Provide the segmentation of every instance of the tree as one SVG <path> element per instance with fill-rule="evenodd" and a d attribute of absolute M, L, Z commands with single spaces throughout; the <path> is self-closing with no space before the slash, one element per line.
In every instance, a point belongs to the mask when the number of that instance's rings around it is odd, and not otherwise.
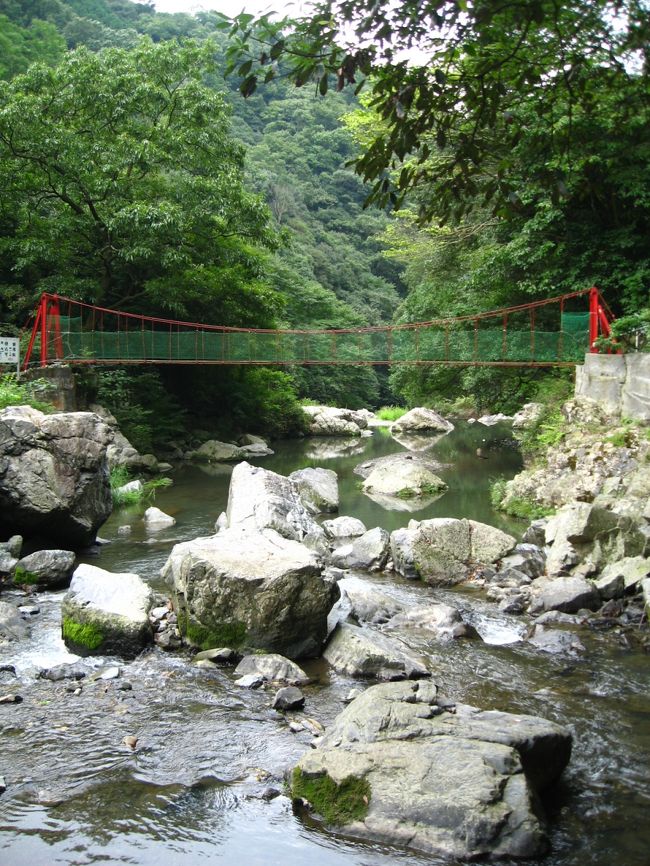
<path fill-rule="evenodd" d="M 23 297 L 47 290 L 124 309 L 173 311 L 181 317 L 191 312 L 222 324 L 269 325 L 281 305 L 281 297 L 264 281 L 264 248 L 275 249 L 276 239 L 265 204 L 243 186 L 243 150 L 229 135 L 228 109 L 223 95 L 207 88 L 201 81 L 212 54 L 210 45 L 164 43 L 156 46 L 143 39 L 134 50 L 109 49 L 95 55 L 84 49 L 71 52 L 55 70 L 38 65 L 0 87 L 0 184 L 4 190 L 0 223 L 11 228 L 0 242 L 0 255 L 11 264 Z"/>
<path fill-rule="evenodd" d="M 516 147 L 524 130 L 525 116 L 532 109 L 547 125 L 546 150 L 556 156 L 571 156 L 571 136 L 552 137 L 555 108 L 586 108 L 595 97 L 593 83 L 620 94 L 630 82 L 642 78 L 647 101 L 647 75 L 649 67 L 650 21 L 644 0 L 578 0 L 568 5 L 552 0 L 514 0 L 501 4 L 486 0 L 407 0 L 398 4 L 371 0 L 322 1 L 306 17 L 278 22 L 241 13 L 231 25 L 230 68 L 240 76 L 243 96 L 252 94 L 260 81 L 269 81 L 282 71 L 300 87 L 310 82 L 324 95 L 332 85 L 340 90 L 349 85 L 370 90 L 370 103 L 382 118 L 382 126 L 356 161 L 356 171 L 373 184 L 368 201 L 399 207 L 407 192 L 427 190 L 419 200 L 420 219 L 458 219 L 481 198 L 502 216 L 516 211 L 525 192 L 507 163 L 495 158 L 498 152 Z M 567 178 L 560 172 L 548 172 L 541 180 L 548 196 L 561 196 Z"/>

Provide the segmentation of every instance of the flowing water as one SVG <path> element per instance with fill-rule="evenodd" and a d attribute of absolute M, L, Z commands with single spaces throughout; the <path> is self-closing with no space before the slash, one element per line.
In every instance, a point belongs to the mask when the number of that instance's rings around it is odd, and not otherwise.
<path fill-rule="evenodd" d="M 38 669 L 73 660 L 60 640 L 60 593 L 49 592 L 31 599 L 41 610 L 32 620 L 32 637 L 0 650 L 0 694 L 20 693 L 23 703 L 0 706 L 0 772 L 8 789 L 0 797 L 0 863 L 4 866 L 47 866 L 51 864 L 129 864 L 187 866 L 195 863 L 308 866 L 422 866 L 442 861 L 394 848 L 351 839 L 294 816 L 286 796 L 269 799 L 269 789 L 282 790 L 282 775 L 310 745 L 314 721 L 327 726 L 343 707 L 342 698 L 356 683 L 329 670 L 326 664 L 317 660 L 303 665 L 315 681 L 304 689 L 306 730 L 292 734 L 287 719 L 270 708 L 271 693 L 235 688 L 231 668 L 193 668 L 187 655 L 154 650 L 129 663 L 99 658 L 84 661 L 94 672 L 81 683 L 37 679 Z M 567 725 L 575 736 L 573 757 L 562 781 L 547 797 L 552 847 L 546 866 L 645 866 L 650 860 L 650 773 L 650 701 L 647 657 L 608 634 L 580 630 L 586 651 L 578 655 L 546 655 L 524 641 L 528 620 L 502 614 L 475 589 L 433 590 L 418 583 L 371 576 L 380 588 L 413 603 L 433 598 L 455 604 L 484 639 L 441 644 L 422 640 L 418 648 L 430 655 L 434 679 L 449 697 L 479 706 L 540 715 Z M 334 468 L 340 477 L 341 513 L 360 517 L 368 527 L 379 525 L 390 531 L 414 519 L 442 516 L 467 517 L 498 525 L 518 536 L 525 526 L 494 514 L 489 503 L 489 480 L 516 473 L 521 461 L 503 429 L 463 426 L 438 441 L 430 453 L 447 466 L 439 472 L 450 485 L 446 494 L 417 511 L 388 510 L 363 495 L 354 467 L 364 460 L 402 449 L 383 433 L 350 444 L 330 440 L 275 443 L 276 455 L 259 463 L 284 474 L 307 465 Z M 175 527 L 148 535 L 139 508 L 116 511 L 100 532 L 107 542 L 90 561 L 111 571 L 136 571 L 162 593 L 167 591 L 158 574 L 174 542 L 210 534 L 227 498 L 229 469 L 187 466 L 175 470 L 173 487 L 159 491 L 155 504 L 178 519 Z M 116 662 L 122 668 L 119 679 L 102 679 L 102 673 Z M 128 735 L 139 737 L 134 751 L 121 741 Z M 13 664 L 17 675 L 1 670 L 2 664 Z"/>

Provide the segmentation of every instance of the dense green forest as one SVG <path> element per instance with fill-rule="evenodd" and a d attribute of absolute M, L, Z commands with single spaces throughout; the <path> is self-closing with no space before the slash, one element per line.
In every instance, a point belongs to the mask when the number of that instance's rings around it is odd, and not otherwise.
<path fill-rule="evenodd" d="M 341 327 L 424 320 L 485 310 L 598 285 L 615 311 L 642 322 L 650 285 L 648 25 L 641 4 L 580 0 L 570 9 L 518 0 L 499 12 L 483 2 L 371 5 L 344 3 L 326 28 L 317 12 L 295 24 L 240 16 L 233 25 L 215 13 L 159 15 L 150 4 L 115 0 L 0 0 L 0 318 L 4 333 L 18 332 L 44 290 L 117 308 L 239 326 Z M 246 428 L 280 436 L 301 429 L 297 397 L 353 407 L 394 402 L 450 407 L 459 398 L 474 409 L 510 410 L 549 388 L 556 374 L 472 368 L 373 368 L 216 369 L 163 367 L 144 373 L 105 371 L 99 376 L 99 394 L 147 449 L 183 432 L 185 413 L 227 434 Z M 406 62 L 399 51 L 426 47 L 429 61 Z M 343 48 L 340 33 L 354 23 L 361 41 Z M 378 207 L 363 207 L 368 194 Z"/>

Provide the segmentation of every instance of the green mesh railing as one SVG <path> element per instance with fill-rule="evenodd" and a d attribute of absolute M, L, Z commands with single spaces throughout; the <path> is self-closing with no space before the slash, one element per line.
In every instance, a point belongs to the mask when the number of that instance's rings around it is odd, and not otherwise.
<path fill-rule="evenodd" d="M 564 311 L 564 301 L 584 292 L 516 308 L 454 319 L 377 328 L 302 331 L 230 328 L 157 319 L 98 308 L 78 302 L 46 295 L 41 303 L 40 325 L 32 331 L 31 350 L 41 358 L 81 363 L 178 363 L 290 365 L 294 364 L 434 364 L 547 365 L 580 363 L 590 346 L 590 313 Z M 41 352 L 40 343 L 45 335 L 47 351 Z"/>

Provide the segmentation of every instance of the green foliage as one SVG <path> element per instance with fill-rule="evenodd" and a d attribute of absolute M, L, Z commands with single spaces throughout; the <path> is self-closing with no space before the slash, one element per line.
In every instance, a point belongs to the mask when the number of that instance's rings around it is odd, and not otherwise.
<path fill-rule="evenodd" d="M 424 220 L 440 215 L 457 218 L 480 201 L 491 203 L 493 213 L 515 214 L 524 199 L 508 157 L 526 133 L 529 116 L 527 105 L 539 117 L 544 134 L 538 143 L 548 157 L 548 169 L 537 178 L 552 201 L 563 195 L 567 180 L 555 163 L 572 159 L 573 127 L 557 128 L 558 106 L 567 106 L 569 116 L 592 110 L 601 90 L 623 91 L 643 67 L 650 26 L 643 0 L 627 0 L 617 5 L 615 16 L 608 0 L 578 0 L 570 5 L 520 0 L 508 3 L 418 2 L 361 4 L 348 0 L 334 5 L 321 0 L 296 22 L 274 21 L 270 13 L 255 21 L 245 12 L 233 20 L 228 68 L 239 76 L 242 95 L 250 97 L 261 83 L 287 74 L 298 87 L 310 83 L 320 94 L 354 85 L 357 92 L 365 85 L 381 124 L 356 161 L 356 172 L 374 184 L 369 199 L 383 206 L 399 204 L 407 192 L 430 190 L 418 203 Z M 422 61 L 407 63 L 399 54 L 416 49 Z M 591 73 L 595 66 L 602 73 L 596 81 Z"/>
<path fill-rule="evenodd" d="M 179 402 L 165 386 L 158 371 L 150 370 L 132 372 L 123 368 L 119 369 L 101 368 L 97 374 L 96 399 L 114 415 L 121 431 L 136 449 L 142 453 L 150 453 L 164 446 L 177 437 L 184 437 L 186 421 L 185 414 Z"/>
<path fill-rule="evenodd" d="M 408 410 L 405 408 L 397 406 L 384 406 L 376 411 L 376 415 L 380 420 L 389 421 L 394 421 L 402 417 Z"/>
<path fill-rule="evenodd" d="M 39 584 L 39 579 L 38 575 L 28 570 L 21 566 L 16 566 L 13 573 L 12 579 L 14 584 L 31 586 Z"/>
<path fill-rule="evenodd" d="M 26 28 L 12 22 L 5 14 L 0 14 L 0 79 L 10 79 L 15 75 L 24 71 L 35 61 L 49 65 L 53 65 L 61 59 L 65 50 L 65 41 L 57 31 L 55 26 L 45 21 L 35 20 Z"/>
<path fill-rule="evenodd" d="M 506 497 L 506 493 L 507 479 L 498 479 L 492 482 L 490 490 L 490 495 L 492 504 L 495 509 L 500 510 L 511 516 L 529 521 L 549 516 L 554 513 L 554 509 L 541 505 L 536 502 L 518 497 Z"/>
<path fill-rule="evenodd" d="M 178 624 L 180 632 L 191 644 L 204 650 L 222 647 L 228 647 L 237 648 L 243 645 L 247 636 L 246 625 L 242 622 L 236 621 L 213 624 L 209 627 L 203 626 L 191 621 L 185 610 L 178 615 Z"/>
<path fill-rule="evenodd" d="M 92 651 L 98 649 L 106 637 L 99 628 L 91 624 L 80 624 L 69 618 L 64 618 L 62 624 L 62 630 L 63 638 L 75 645 Z"/>
<path fill-rule="evenodd" d="M 601 336 L 596 341 L 597 348 L 602 351 L 620 351 L 627 352 L 650 351 L 650 308 L 646 307 L 638 312 L 613 320 L 610 337 Z"/>
<path fill-rule="evenodd" d="M 120 489 L 133 480 L 127 468 L 123 466 L 118 466 L 111 469 L 110 474 L 110 485 L 113 503 L 114 507 L 128 506 L 155 498 L 155 490 L 172 485 L 172 480 L 166 477 L 148 480 L 143 483 L 140 490 L 124 491 Z"/>
<path fill-rule="evenodd" d="M 338 784 L 326 773 L 312 778 L 295 767 L 291 779 L 291 793 L 293 798 L 303 798 L 311 804 L 314 810 L 324 818 L 328 824 L 339 826 L 347 825 L 355 821 L 363 820 L 367 813 L 371 796 L 371 789 L 368 780 L 350 776 Z"/>
<path fill-rule="evenodd" d="M 0 375 L 0 410 L 10 406 L 27 405 L 46 413 L 54 412 L 53 406 L 39 398 L 48 384 L 44 380 L 20 381 L 14 373 Z"/>

